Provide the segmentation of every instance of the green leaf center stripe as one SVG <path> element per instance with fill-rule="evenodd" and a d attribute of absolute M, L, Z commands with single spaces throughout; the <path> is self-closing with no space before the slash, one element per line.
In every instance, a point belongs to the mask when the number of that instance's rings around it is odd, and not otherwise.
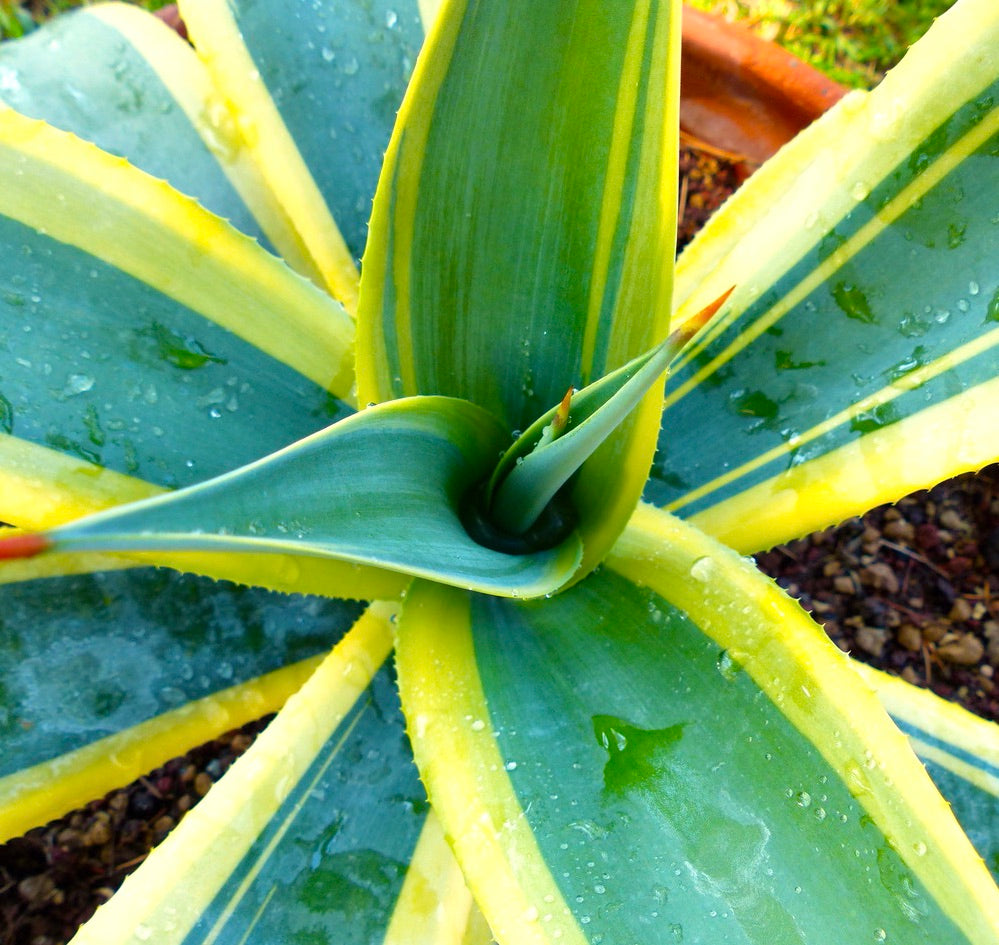
<path fill-rule="evenodd" d="M 353 324 L 340 306 L 253 241 L 172 188 L 73 136 L 6 110 L 0 112 L 0 213 L 107 262 L 229 330 L 340 397 L 349 399 L 353 383 Z M 93 226 L 94 208 L 100 205 L 100 226 Z M 275 330 L 280 312 L 280 331 Z"/>
<path fill-rule="evenodd" d="M 121 891 L 77 934 L 76 945 L 105 945 L 132 940 L 132 929 L 161 945 L 183 941 L 242 863 L 255 842 L 313 766 L 319 752 L 346 722 L 348 727 L 357 721 L 357 707 L 391 651 L 391 606 L 373 604 L 242 758 L 167 838 Z M 270 843 L 248 869 L 257 873 L 274 847 Z M 232 905 L 247 890 L 243 880 L 229 901 Z M 287 814 L 275 829 L 285 832 L 293 819 Z M 209 942 L 220 934 L 221 924 L 208 929 Z"/>
<path fill-rule="evenodd" d="M 549 870 L 515 793 L 489 721 L 489 711 L 479 675 L 471 630 L 471 600 L 468 593 L 417 581 L 408 595 L 397 636 L 397 660 L 400 688 L 415 755 L 432 803 L 453 846 L 469 886 L 499 941 L 531 945 L 587 945 L 587 940 Z M 463 724 L 452 728 L 451 718 L 463 718 Z M 485 779 L 474 775 L 488 771 Z"/>
<path fill-rule="evenodd" d="M 651 42 L 654 38 L 658 9 L 647 2 L 636 4 L 620 78 L 592 270 L 588 312 L 582 342 L 580 387 L 590 383 L 595 372 L 604 374 L 610 319 L 617 291 L 608 292 L 608 279 L 612 261 L 622 259 L 631 217 L 631 201 L 624 192 L 626 188 L 633 191 L 643 149 L 644 135 L 634 133 L 635 120 L 644 107 L 648 89 L 646 77 L 651 64 Z M 620 218 L 627 209 L 626 219 Z M 602 342 L 598 347 L 598 336 Z"/>
<path fill-rule="evenodd" d="M 685 494 L 664 507 L 668 511 L 675 512 L 697 504 L 699 500 L 767 465 L 806 449 L 808 444 L 840 428 L 844 428 L 865 415 L 873 415 L 881 408 L 902 396 L 907 395 L 975 358 L 987 358 L 983 363 L 985 376 L 991 376 L 994 360 L 989 355 L 999 344 L 999 327 L 957 348 L 929 364 L 912 370 L 890 385 L 862 399 L 812 428 L 789 438 L 787 442 L 760 454 L 750 461 Z M 925 408 L 926 404 L 920 394 L 917 409 Z M 832 450 L 836 444 L 830 443 L 826 449 Z"/>
<path fill-rule="evenodd" d="M 360 319 L 358 362 L 359 396 L 372 401 L 401 397 L 418 391 L 413 351 L 411 296 L 411 265 L 419 188 L 402 184 L 420 179 L 434 110 L 420 106 L 424 99 L 435 100 L 446 76 L 462 21 L 463 0 L 450 3 L 450 14 L 435 21 L 401 107 L 382 170 L 382 181 L 389 180 L 389 199 L 383 216 L 376 201 L 363 265 L 366 296 L 376 300 L 367 316 Z"/>
<path fill-rule="evenodd" d="M 416 390 L 415 373 L 412 361 L 408 267 L 397 249 L 397 240 L 403 235 L 399 225 L 385 227 L 384 241 L 375 241 L 376 245 L 365 257 L 364 271 L 382 263 L 394 269 L 390 276 L 387 272 L 379 287 L 382 294 L 382 335 L 378 342 L 384 347 L 387 364 L 395 366 L 395 373 L 389 378 L 383 376 L 376 393 L 367 394 L 375 400 L 403 397 L 405 390 Z M 400 195 L 398 184 L 403 161 L 396 161 L 392 167 L 388 215 L 391 220 L 401 221 L 398 211 L 400 199 L 409 206 L 408 213 L 411 219 L 414 212 L 411 201 L 407 201 L 405 193 Z M 361 385 L 364 377 L 361 361 L 373 346 L 366 343 L 364 321 L 359 328 L 358 380 Z M 405 150 L 408 133 L 403 131 L 398 138 L 397 153 Z"/>
<path fill-rule="evenodd" d="M 854 670 L 800 608 L 730 550 L 712 545 L 699 531 L 642 504 L 607 562 L 609 568 L 663 595 L 688 614 L 761 689 L 831 765 L 904 861 L 959 926 L 970 916 L 995 915 L 997 889 L 976 855 L 900 732 L 878 708 L 874 693 L 857 686 Z M 972 941 L 989 943 L 995 932 L 975 919 L 964 929 Z M 738 589 L 738 601 L 751 612 L 736 619 L 717 619 L 732 612 L 729 594 Z M 775 636 L 769 628 L 776 619 L 788 632 Z M 725 571 L 727 591 L 713 579 Z M 957 873 L 965 880 L 959 891 L 952 878 Z M 767 615 L 757 627 L 753 612 Z"/>
<path fill-rule="evenodd" d="M 749 325 L 740 325 L 735 339 L 682 383 L 668 391 L 663 406 L 668 408 L 680 400 L 695 387 L 716 372 L 804 301 L 881 233 L 935 188 L 968 157 L 984 147 L 999 129 L 999 108 L 993 108 L 977 122 L 918 176 L 899 191 L 828 256 Z M 694 363 L 707 345 L 719 338 L 717 329 L 710 333 L 710 338 L 692 347 L 674 367 L 674 377 L 678 377 L 686 366 Z M 740 313 L 735 309 L 730 321 L 735 322 Z"/>

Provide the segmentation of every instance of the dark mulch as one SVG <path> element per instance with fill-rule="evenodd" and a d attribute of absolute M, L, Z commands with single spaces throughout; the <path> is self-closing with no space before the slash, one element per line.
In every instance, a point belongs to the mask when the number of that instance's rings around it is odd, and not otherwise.
<path fill-rule="evenodd" d="M 5 945 L 59 945 L 66 942 L 137 866 L 253 742 L 273 716 L 268 716 L 192 750 L 185 757 L 173 759 L 144 777 L 60 819 L 0 846 L 0 944 Z"/>
<path fill-rule="evenodd" d="M 759 565 L 811 611 L 838 645 L 860 660 L 924 686 L 986 718 L 999 721 L 996 667 L 999 662 L 999 465 L 991 465 L 976 475 L 963 475 L 827 530 L 756 556 Z"/>
<path fill-rule="evenodd" d="M 999 719 L 999 698 L 994 681 L 999 645 L 999 467 L 993 465 L 977 476 L 963 476 L 817 534 L 758 555 L 758 564 L 811 610 L 837 644 L 861 660 L 930 688 L 987 718 Z M 265 719 L 199 748 L 98 801 L 0 847 L 0 945 L 54 945 L 65 942 L 209 788 L 267 723 Z M 684 245 L 748 172 L 737 158 L 696 147 L 684 147 L 681 162 L 679 244 Z"/>

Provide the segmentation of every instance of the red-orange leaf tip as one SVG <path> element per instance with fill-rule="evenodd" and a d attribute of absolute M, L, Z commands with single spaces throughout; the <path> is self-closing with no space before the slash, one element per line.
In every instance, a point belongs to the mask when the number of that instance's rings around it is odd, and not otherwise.
<path fill-rule="evenodd" d="M 711 319 L 727 300 L 736 287 L 732 286 L 716 299 L 690 318 L 671 333 L 669 340 L 674 351 L 680 351 Z"/>
<path fill-rule="evenodd" d="M 45 535 L 41 533 L 23 533 L 0 538 L 0 560 L 32 557 L 45 551 L 52 547 L 53 542 Z"/>

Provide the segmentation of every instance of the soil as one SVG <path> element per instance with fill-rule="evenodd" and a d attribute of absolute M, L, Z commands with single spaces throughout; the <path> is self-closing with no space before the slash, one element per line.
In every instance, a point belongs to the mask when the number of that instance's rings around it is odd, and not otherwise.
<path fill-rule="evenodd" d="M 273 714 L 227 734 L 170 761 L 136 781 L 61 818 L 0 846 L 0 944 L 5 945 L 59 945 L 69 940 L 76 931 L 142 861 L 250 745 L 271 719 Z"/>
<path fill-rule="evenodd" d="M 863 661 L 923 685 L 989 719 L 999 719 L 999 693 L 995 676 L 999 653 L 999 470 L 997 464 L 976 475 L 962 476 L 816 534 L 757 555 L 758 563 L 821 621 L 837 645 Z M 263 719 L 170 761 L 143 778 L 52 823 L 0 846 L 0 945 L 54 945 L 65 942 L 211 786 L 270 720 Z M 681 153 L 679 246 L 685 245 L 718 205 L 753 169 L 737 156 L 724 154 L 688 140 Z"/>
<path fill-rule="evenodd" d="M 992 465 L 978 473 L 961 476 L 820 532 L 756 556 L 759 566 L 812 612 L 836 644 L 859 660 L 923 686 L 985 718 L 999 722 L 999 688 L 995 670 L 999 662 L 999 465 Z"/>

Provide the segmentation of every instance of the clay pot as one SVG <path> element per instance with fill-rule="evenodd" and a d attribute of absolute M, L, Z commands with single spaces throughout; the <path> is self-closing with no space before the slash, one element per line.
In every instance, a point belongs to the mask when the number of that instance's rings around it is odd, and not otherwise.
<path fill-rule="evenodd" d="M 744 158 L 750 164 L 759 164 L 842 97 L 846 89 L 776 45 L 757 36 L 745 28 L 684 5 L 682 25 L 681 90 L 680 122 L 683 133 L 712 147 Z"/>

